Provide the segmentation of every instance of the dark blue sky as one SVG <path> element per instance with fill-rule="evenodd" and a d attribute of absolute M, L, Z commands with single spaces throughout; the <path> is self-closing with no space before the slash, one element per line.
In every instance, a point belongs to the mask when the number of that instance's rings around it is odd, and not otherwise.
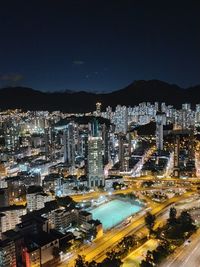
<path fill-rule="evenodd" d="M 23 85 L 37 89 L 50 91 L 67 89 L 76 90 L 107 91 L 119 89 L 138 79 L 159 79 L 185 87 L 200 83 L 200 4 L 198 0 L 179 1 L 119 0 L 25 0 L 6 0 L 0 2 L 0 86 L 15 85 Z"/>

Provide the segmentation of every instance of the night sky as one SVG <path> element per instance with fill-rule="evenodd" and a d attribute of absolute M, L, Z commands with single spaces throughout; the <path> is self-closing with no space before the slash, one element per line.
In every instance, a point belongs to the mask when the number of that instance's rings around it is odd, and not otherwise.
<path fill-rule="evenodd" d="M 116 90 L 122 88 L 135 80 L 144 79 L 158 79 L 177 84 L 183 87 L 200 84 L 200 0 L 172 0 L 155 1 L 129 0 L 44 0 L 28 0 L 24 1 L 18 0 L 2 0 L 0 4 L 0 87 L 11 85 L 14 86 L 19 85 L 28 86 L 36 89 L 50 91 L 69 89 L 73 90 L 106 91 Z"/>

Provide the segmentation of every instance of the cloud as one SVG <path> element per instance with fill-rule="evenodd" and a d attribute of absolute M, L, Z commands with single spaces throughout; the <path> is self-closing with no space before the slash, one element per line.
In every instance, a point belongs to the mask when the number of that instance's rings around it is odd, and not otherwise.
<path fill-rule="evenodd" d="M 73 63 L 73 65 L 81 65 L 85 64 L 85 62 L 81 60 L 75 60 L 71 63 Z"/>
<path fill-rule="evenodd" d="M 23 80 L 24 78 L 24 76 L 20 74 L 16 73 L 8 73 L 6 74 L 1 74 L 0 77 L 0 81 L 7 82 L 18 82 Z"/>

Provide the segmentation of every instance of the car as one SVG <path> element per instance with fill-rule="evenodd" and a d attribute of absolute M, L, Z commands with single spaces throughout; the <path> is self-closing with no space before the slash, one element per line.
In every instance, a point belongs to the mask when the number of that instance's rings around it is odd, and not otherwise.
<path fill-rule="evenodd" d="M 191 240 L 186 240 L 184 244 L 187 245 L 189 245 L 191 242 Z"/>

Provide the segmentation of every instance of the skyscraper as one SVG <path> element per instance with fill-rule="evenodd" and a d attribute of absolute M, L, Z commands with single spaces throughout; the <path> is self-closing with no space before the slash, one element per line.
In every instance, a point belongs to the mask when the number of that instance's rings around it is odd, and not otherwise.
<path fill-rule="evenodd" d="M 49 155 L 49 129 L 47 128 L 46 127 L 44 132 L 45 146 L 45 158 L 48 159 Z"/>
<path fill-rule="evenodd" d="M 74 123 L 72 122 L 71 121 L 68 125 L 66 130 L 64 130 L 63 138 L 64 152 L 64 162 L 68 164 L 73 167 L 74 167 L 75 163 L 75 144 L 74 127 Z"/>
<path fill-rule="evenodd" d="M 126 136 L 122 134 L 120 134 L 119 137 L 119 156 L 120 170 L 123 171 L 128 171 L 129 169 L 129 144 L 127 140 L 126 141 Z"/>
<path fill-rule="evenodd" d="M 91 187 L 104 186 L 104 173 L 103 166 L 102 147 L 102 137 L 99 136 L 98 125 L 98 123 L 95 119 L 92 124 L 92 132 L 91 136 L 88 137 L 88 186 Z"/>
<path fill-rule="evenodd" d="M 174 175 L 175 177 L 179 177 L 180 173 L 179 159 L 180 149 L 180 136 L 178 135 L 175 136 L 174 152 Z"/>
<path fill-rule="evenodd" d="M 166 117 L 165 113 L 159 112 L 157 112 L 156 115 L 156 145 L 158 150 L 161 151 L 163 150 L 163 125 L 166 124 Z"/>
<path fill-rule="evenodd" d="M 4 135 L 5 145 L 6 149 L 11 150 L 13 150 L 19 147 L 19 126 L 15 123 L 8 121 L 10 122 L 5 123 L 4 128 Z"/>
<path fill-rule="evenodd" d="M 109 160 L 109 150 L 108 146 L 109 136 L 109 132 L 108 128 L 104 123 L 102 126 L 102 133 L 103 149 L 103 160 L 104 164 L 107 164 Z"/>
<path fill-rule="evenodd" d="M 98 102 L 96 104 L 96 113 L 95 111 L 96 116 L 100 116 L 101 114 L 101 104 L 102 103 Z"/>
<path fill-rule="evenodd" d="M 128 111 L 126 106 L 122 106 L 118 105 L 116 108 L 115 113 L 113 120 L 114 123 L 116 127 L 115 130 L 116 133 L 122 133 L 126 134 L 127 133 L 128 125 Z"/>

